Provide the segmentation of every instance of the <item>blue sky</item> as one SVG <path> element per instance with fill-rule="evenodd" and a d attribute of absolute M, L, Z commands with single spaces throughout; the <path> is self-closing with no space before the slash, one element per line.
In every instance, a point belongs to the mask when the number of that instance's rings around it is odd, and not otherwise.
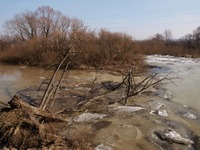
<path fill-rule="evenodd" d="M 163 33 L 165 29 L 170 29 L 172 32 L 174 38 L 179 38 L 191 32 L 200 25 L 200 0 L 2 0 L 0 6 L 0 32 L 4 31 L 2 27 L 6 20 L 12 19 L 15 14 L 23 12 L 30 10 L 34 11 L 40 6 L 49 6 L 56 10 L 63 12 L 61 13 L 70 17 L 75 17 L 81 19 L 84 23 L 92 28 L 97 30 L 101 28 L 105 28 L 110 31 L 117 32 L 125 32 L 131 35 L 136 39 L 146 39 L 153 35 L 157 33 Z"/>

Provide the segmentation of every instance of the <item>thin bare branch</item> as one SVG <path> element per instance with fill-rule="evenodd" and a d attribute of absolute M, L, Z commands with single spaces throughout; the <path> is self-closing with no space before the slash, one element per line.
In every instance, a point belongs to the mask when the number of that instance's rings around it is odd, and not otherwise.
<path fill-rule="evenodd" d="M 58 72 L 58 71 L 61 67 L 65 61 L 69 56 L 70 53 L 68 53 L 63 59 L 60 63 L 56 70 L 54 71 L 53 75 L 50 80 L 49 84 L 46 90 L 42 99 L 42 101 L 40 105 L 40 109 L 45 109 L 45 107 L 49 101 L 49 96 L 48 96 L 50 93 L 50 88 L 53 83 Z M 69 52 L 72 48 L 73 49 L 76 44 L 76 41 L 69 50 Z"/>

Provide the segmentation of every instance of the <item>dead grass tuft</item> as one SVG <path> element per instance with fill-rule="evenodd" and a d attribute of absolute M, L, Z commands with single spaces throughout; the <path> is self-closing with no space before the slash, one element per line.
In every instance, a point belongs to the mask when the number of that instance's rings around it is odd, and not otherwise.
<path fill-rule="evenodd" d="M 37 149 L 49 149 L 53 150 L 62 149 L 92 149 L 92 145 L 88 142 L 89 140 L 80 134 L 71 138 L 67 138 L 67 136 L 63 136 L 59 135 L 61 127 L 66 126 L 67 122 L 63 122 L 58 119 L 52 119 L 47 112 L 47 117 L 45 122 L 44 120 L 46 113 L 42 116 L 34 114 L 35 110 L 31 111 L 32 107 L 30 107 L 28 111 L 21 103 L 22 108 L 15 105 L 10 105 L 10 108 L 2 109 L 0 113 L 0 148 L 4 148 L 6 147 L 10 149 L 14 148 L 21 150 L 34 148 Z"/>

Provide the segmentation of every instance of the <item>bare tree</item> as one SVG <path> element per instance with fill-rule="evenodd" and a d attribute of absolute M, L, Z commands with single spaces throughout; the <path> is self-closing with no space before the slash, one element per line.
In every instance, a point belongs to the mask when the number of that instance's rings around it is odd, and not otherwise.
<path fill-rule="evenodd" d="M 152 39 L 151 37 L 151 40 L 161 42 L 165 41 L 164 40 L 164 36 L 161 34 L 158 33 L 154 35 Z"/>
<path fill-rule="evenodd" d="M 173 38 L 172 31 L 170 29 L 166 29 L 164 32 L 164 37 L 165 41 L 169 41 Z"/>
<path fill-rule="evenodd" d="M 194 38 L 196 46 L 199 48 L 200 48 L 200 26 L 198 27 L 196 27 L 198 28 L 194 30 L 193 33 Z"/>
<path fill-rule="evenodd" d="M 27 12 L 15 15 L 15 17 L 11 20 L 6 22 L 5 26 L 8 33 L 10 33 L 23 41 L 26 41 L 35 37 L 38 36 L 46 37 L 47 38 L 50 34 L 54 32 L 59 28 L 60 28 L 58 24 L 60 19 L 62 15 L 59 11 L 55 11 L 51 8 L 48 6 L 41 6 L 43 7 L 39 7 L 35 12 L 29 11 L 27 11 Z"/>
<path fill-rule="evenodd" d="M 29 40 L 30 39 L 37 35 L 37 19 L 34 13 L 30 11 L 28 11 L 28 12 L 15 15 L 14 19 L 11 20 L 6 22 L 5 25 L 7 33 L 13 35 L 19 39 L 23 41 Z"/>
<path fill-rule="evenodd" d="M 54 32 L 56 32 L 59 27 L 59 20 L 60 20 L 62 16 L 61 12 L 57 11 L 56 11 L 52 8 L 48 6 L 41 6 L 43 7 L 39 7 L 35 12 L 36 16 L 38 20 L 38 29 L 40 33 L 40 34 L 42 37 L 46 37 L 46 38 L 51 34 Z"/>
<path fill-rule="evenodd" d="M 34 11 L 29 11 L 15 15 L 14 18 L 6 22 L 5 26 L 7 33 L 19 39 L 22 46 L 22 44 L 26 45 L 25 51 L 27 52 L 27 59 L 30 64 L 35 65 L 36 63 L 45 64 L 51 64 L 50 60 L 55 63 L 53 65 L 57 64 L 58 65 L 63 58 L 68 52 L 70 45 L 73 45 L 76 41 L 80 41 L 80 37 L 79 33 L 87 31 L 87 27 L 78 19 L 74 18 L 70 18 L 66 16 L 62 15 L 62 12 L 56 11 L 52 8 L 48 6 L 43 6 Z"/>
<path fill-rule="evenodd" d="M 31 39 L 35 37 L 43 37 L 47 38 L 53 35 L 55 36 L 57 34 L 65 36 L 70 33 L 72 34 L 75 31 L 84 27 L 83 23 L 79 20 L 74 18 L 72 19 L 65 16 L 60 12 L 56 11 L 52 8 L 48 6 L 41 6 L 43 7 L 39 7 L 36 11 L 32 12 L 33 11 L 27 11 L 27 12 L 15 15 L 14 18 L 9 21 L 6 22 L 5 27 L 7 32 L 17 37 L 23 41 L 25 41 Z"/>

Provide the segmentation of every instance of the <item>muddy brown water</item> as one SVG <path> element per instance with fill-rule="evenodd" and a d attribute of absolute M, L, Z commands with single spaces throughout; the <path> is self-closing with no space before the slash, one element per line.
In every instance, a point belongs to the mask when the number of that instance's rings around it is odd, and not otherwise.
<path fill-rule="evenodd" d="M 41 82 L 44 78 L 48 78 L 52 75 L 52 71 L 47 71 L 37 67 L 16 66 L 9 65 L 5 65 L 1 64 L 0 67 L 0 89 L 1 101 L 6 102 L 10 100 L 19 90 L 32 86 L 39 86 Z M 110 76 L 110 74 L 109 73 L 105 73 L 103 74 L 92 71 L 70 70 L 69 76 L 72 76 L 78 80 L 84 78 L 84 79 L 92 82 L 96 77 L 97 77 L 99 81 L 104 81 L 108 80 L 113 81 L 118 81 L 122 79 L 122 77 L 120 76 Z"/>
<path fill-rule="evenodd" d="M 23 66 L 2 65 L 0 65 L 0 66 L 0 89 L 1 101 L 6 102 L 10 100 L 20 89 L 23 89 L 32 85 L 34 85 L 33 86 L 38 84 L 40 80 L 40 77 L 42 77 L 43 71 L 42 69 L 34 68 L 26 68 Z"/>
<path fill-rule="evenodd" d="M 129 104 L 132 105 L 136 104 L 141 106 L 145 108 L 145 110 L 134 113 L 113 113 L 102 119 L 102 122 L 110 122 L 105 127 L 101 126 L 96 127 L 95 133 L 95 137 L 93 140 L 94 144 L 97 145 L 102 143 L 111 147 L 114 149 L 139 150 L 145 149 L 150 150 L 156 150 L 163 149 L 156 142 L 157 138 L 154 134 L 155 130 L 171 127 L 183 135 L 189 130 L 200 136 L 200 123 L 199 118 L 195 120 L 184 118 L 181 115 L 182 111 L 184 113 L 189 111 L 192 112 L 194 111 L 177 104 L 170 101 L 163 100 L 162 94 L 158 96 L 146 95 L 138 96 L 130 99 Z M 19 90 L 27 88 L 31 86 L 39 86 L 42 79 L 51 75 L 51 72 L 48 72 L 40 68 L 34 67 L 15 66 L 7 65 L 0 65 L 0 89 L 1 101 L 8 102 Z M 119 76 L 114 76 L 108 73 L 98 73 L 90 71 L 80 71 L 72 70 L 69 75 L 72 76 L 78 80 L 82 80 L 93 81 L 97 75 L 99 81 L 121 81 L 123 77 Z M 72 128 L 78 130 L 82 129 L 82 130 L 90 132 L 94 130 L 94 126 L 97 124 L 98 120 L 94 122 L 87 123 L 79 123 L 72 126 Z M 167 110 L 169 117 L 164 117 L 156 115 L 151 115 L 150 112 L 159 103 L 164 104 L 164 109 Z M 196 113 L 197 116 L 200 117 L 199 113 Z"/>

